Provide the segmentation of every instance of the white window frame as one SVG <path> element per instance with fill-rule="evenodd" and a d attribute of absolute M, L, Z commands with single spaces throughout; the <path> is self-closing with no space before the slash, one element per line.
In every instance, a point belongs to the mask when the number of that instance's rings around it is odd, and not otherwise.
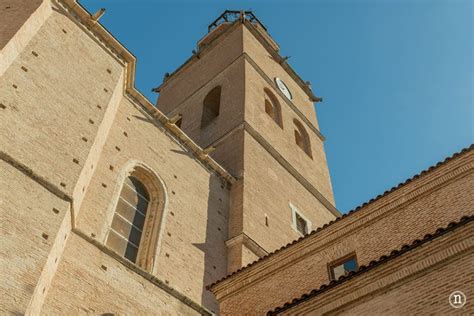
<path fill-rule="evenodd" d="M 299 235 L 304 236 L 297 228 L 296 221 L 296 213 L 302 218 L 306 221 L 307 227 L 307 233 L 311 232 L 312 230 L 312 224 L 310 220 L 305 216 L 303 214 L 295 205 L 290 202 L 289 205 L 291 212 L 292 223 L 291 225 L 292 227 Z"/>

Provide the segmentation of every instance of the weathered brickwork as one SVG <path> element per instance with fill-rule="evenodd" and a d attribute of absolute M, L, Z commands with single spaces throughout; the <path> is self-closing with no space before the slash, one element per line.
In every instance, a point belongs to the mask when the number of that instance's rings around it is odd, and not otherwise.
<path fill-rule="evenodd" d="M 312 314 L 319 315 L 327 313 L 345 315 L 391 315 L 424 314 L 455 315 L 468 313 L 474 309 L 473 301 L 468 299 L 474 294 L 474 267 L 471 263 L 474 259 L 474 224 L 472 221 L 463 227 L 459 227 L 452 231 L 398 257 L 393 258 L 366 272 L 305 301 L 294 305 L 285 310 L 276 311 L 277 314 L 290 315 Z M 462 291 L 468 298 L 462 309 L 456 310 L 449 304 L 449 295 L 455 291 Z"/>
<path fill-rule="evenodd" d="M 42 311 L 45 314 L 96 314 L 100 315 L 105 313 L 122 314 L 129 314 L 132 310 L 134 314 L 150 314 L 158 310 L 164 315 L 198 315 L 198 312 L 183 304 L 155 285 L 117 261 L 88 242 L 75 234 L 72 234 L 60 264 L 49 294 Z M 80 260 L 78 254 L 83 257 L 88 260 Z"/>
<path fill-rule="evenodd" d="M 232 314 L 249 313 L 262 314 L 329 282 L 328 264 L 355 251 L 359 265 L 366 265 L 391 251 L 422 237 L 426 234 L 435 232 L 437 228 L 447 226 L 450 222 L 459 220 L 462 216 L 473 215 L 474 204 L 471 198 L 474 194 L 473 151 L 469 151 L 412 181 L 404 186 L 365 206 L 353 214 L 290 246 L 234 275 L 213 287 L 220 303 L 222 314 Z M 272 293 L 263 296 L 258 293 Z"/>
<path fill-rule="evenodd" d="M 0 271 L 2 278 L 0 289 L 1 302 L 0 307 L 0 313 L 24 313 L 32 297 L 52 246 L 56 237 L 63 218 L 67 217 L 69 210 L 69 203 L 56 196 L 20 171 L 4 161 L 0 159 L 0 213 L 1 219 L 0 230 L 2 241 L 0 245 Z M 12 193 L 17 194 L 18 198 L 12 198 Z"/>
<path fill-rule="evenodd" d="M 120 190 L 125 176 L 125 172 L 137 162 L 143 163 L 156 172 L 166 186 L 166 200 L 167 206 L 163 215 L 164 222 L 161 228 L 160 247 L 156 260 L 154 274 L 197 302 L 205 301 L 206 305 L 216 308 L 214 299 L 209 292 L 203 294 L 203 287 L 226 273 L 225 248 L 224 242 L 227 238 L 228 189 L 222 181 L 191 158 L 187 149 L 173 141 L 155 125 L 152 119 L 125 97 L 122 101 L 95 173 L 86 194 L 78 220 L 77 227 L 87 235 L 105 243 L 107 233 L 111 223 Z"/>
<path fill-rule="evenodd" d="M 243 32 L 244 50 L 268 78 L 273 81 L 275 77 L 281 78 L 292 92 L 293 99 L 292 102 L 313 125 L 318 129 L 318 125 L 315 110 L 312 102 L 301 88 L 282 67 L 281 63 L 271 56 L 268 51 L 263 45 L 262 42 L 256 40 L 255 36 L 255 32 L 251 32 L 249 28 L 243 28 Z M 250 84 L 251 80 L 247 82 Z"/>
<path fill-rule="evenodd" d="M 160 88 L 160 96 L 158 102 L 158 107 L 166 114 L 178 107 L 193 94 L 211 81 L 230 65 L 238 56 L 242 54 L 242 28 L 235 26 L 221 36 L 219 40 L 206 47 L 201 50 L 206 52 L 199 59 L 191 61 L 179 69 L 167 80 L 166 79 Z"/>
<path fill-rule="evenodd" d="M 0 9 L 2 17 L 2 27 L 0 30 L 0 49 L 3 49 L 9 41 L 21 28 L 25 20 L 38 9 L 42 2 L 41 0 L 29 1 L 21 5 L 19 5 L 18 1 L 12 0 L 2 0 L 0 3 Z"/>
<path fill-rule="evenodd" d="M 246 166 L 244 181 L 243 206 L 244 211 L 243 229 L 252 239 L 260 241 L 260 245 L 269 252 L 273 251 L 282 245 L 301 236 L 298 232 L 292 229 L 292 219 L 289 203 L 294 204 L 298 209 L 311 223 L 314 228 L 321 226 L 334 218 L 316 198 L 309 192 L 301 187 L 298 181 L 281 166 L 274 163 L 273 157 L 249 134 L 245 132 L 245 161 L 249 162 Z M 284 191 L 276 192 L 276 188 L 286 187 Z M 268 227 L 265 223 L 265 213 L 268 218 Z M 247 264 L 253 261 L 245 261 L 243 265 Z M 257 160 L 259 163 L 250 163 Z"/>
<path fill-rule="evenodd" d="M 305 127 L 309 135 L 311 144 L 312 154 L 312 159 L 302 150 L 298 147 L 295 147 L 294 136 L 295 125 L 292 120 L 296 119 L 303 123 L 300 117 L 289 106 L 283 97 L 278 94 L 278 89 L 272 87 L 265 81 L 252 64 L 247 61 L 245 65 L 246 73 L 246 98 L 247 102 L 245 118 L 248 123 L 270 144 L 275 147 L 282 156 L 301 174 L 313 185 L 333 204 L 334 201 L 329 173 L 322 140 L 306 125 Z M 277 99 L 282 109 L 283 128 L 279 127 L 265 111 L 264 106 L 264 88 L 272 89 L 273 94 Z M 305 108 L 314 109 L 313 103 L 305 105 Z M 299 104 L 296 99 L 292 103 Z M 276 74 L 281 77 L 281 71 Z M 313 109 L 313 114 L 309 117 L 315 117 Z"/>
<path fill-rule="evenodd" d="M 25 7 L 15 6 L 17 22 L 12 28 L 31 30 L 25 34 L 12 32 L 2 33 L 2 40 L 12 52 L 1 61 L 6 68 L 0 80 L 2 122 L 1 126 L 2 174 L 2 235 L 6 242 L 2 248 L 2 312 L 34 314 L 40 313 L 75 313 L 96 311 L 125 313 L 133 311 L 152 315 L 158 310 L 174 315 L 204 313 L 217 310 L 215 298 L 204 286 L 223 276 L 227 270 L 225 241 L 227 237 L 229 193 L 230 184 L 207 161 L 197 159 L 192 146 L 182 145 L 151 110 L 124 91 L 125 62 L 116 56 L 75 18 L 68 11 L 68 2 L 32 2 Z M 152 272 L 137 267 L 128 268 L 79 236 L 84 235 L 103 247 L 126 172 L 137 163 L 149 166 L 163 183 L 165 204 Z M 137 285 L 148 289 L 142 304 L 135 300 L 137 291 L 121 296 L 120 292 Z M 102 264 L 117 272 L 114 278 L 99 282 Z M 156 282 L 172 290 L 166 291 L 156 286 Z M 157 279 L 152 282 L 144 274 Z M 72 229 L 75 237 L 68 239 Z M 88 295 L 77 295 L 82 291 Z"/>
<path fill-rule="evenodd" d="M 134 86 L 135 57 L 75 0 L 0 0 L 0 45 L 0 230 L 2 241 L 0 248 L 0 314 L 123 314 L 166 315 L 261 314 L 328 282 L 327 263 L 355 251 L 359 265 L 366 265 L 384 254 L 473 212 L 474 179 L 472 149 L 343 218 L 334 221 L 337 216 L 328 167 L 314 106 L 318 99 L 278 52 L 279 48 L 262 25 L 241 17 L 218 26 L 198 43 L 198 51 L 156 89 L 160 93 L 156 108 Z M 305 312 L 334 311 L 350 314 L 419 312 L 428 303 L 432 312 L 451 313 L 447 306 L 434 304 L 446 296 L 447 279 L 472 298 L 472 278 L 463 280 L 460 270 L 472 260 L 472 223 L 450 232 L 378 269 L 337 286 L 354 294 L 352 300 L 337 306 L 321 306 L 311 301 L 297 306 Z M 133 246 L 131 230 L 140 231 L 137 261 L 114 251 L 108 242 L 114 218 L 121 216 L 129 225 L 120 237 Z M 206 126 L 201 126 L 204 99 L 216 86 L 221 86 L 219 114 Z M 122 196 L 125 181 L 139 169 L 143 174 L 144 191 L 136 191 L 134 203 Z M 278 252 L 278 248 L 300 237 L 293 213 L 296 209 L 308 222 L 308 230 L 326 226 Z M 270 93 L 281 109 L 281 125 L 266 112 L 264 95 Z M 311 146 L 299 146 L 294 120 L 299 121 Z M 372 288 L 369 295 L 358 299 L 354 295 L 368 293 L 363 284 L 381 284 L 377 279 L 387 281 L 383 290 Z M 290 101 L 274 82 L 278 76 L 293 93 Z M 412 289 L 432 292 L 428 298 L 409 294 Z M 336 290 L 322 294 L 329 297 L 343 293 Z M 249 264 L 247 268 L 226 278 L 227 273 L 236 271 Z M 133 210 L 131 218 L 120 211 Z M 177 114 L 183 115 L 178 129 Z M 143 215 L 143 225 L 136 219 Z M 396 279 L 402 273 L 408 277 Z"/>
<path fill-rule="evenodd" d="M 302 89 L 292 78 L 280 63 L 268 54 L 277 54 L 271 43 L 260 37 L 267 32 L 245 22 L 220 26 L 215 35 L 208 35 L 201 42 L 202 51 L 165 80 L 159 88 L 160 94 L 157 106 L 171 117 L 182 114 L 181 129 L 204 148 L 214 146 L 212 157 L 239 179 L 239 186 L 231 191 L 231 205 L 229 213 L 228 271 L 231 272 L 301 235 L 292 228 L 292 214 L 289 204 L 294 204 L 315 227 L 331 221 L 338 213 L 334 206 L 334 199 L 323 144 L 323 138 L 318 129 L 313 103 Z M 209 92 L 217 86 L 221 87 L 219 115 L 209 126 L 201 127 L 204 100 Z M 264 89 L 268 89 L 280 104 L 283 129 L 265 112 Z M 312 158 L 295 144 L 295 119 L 301 122 L 308 133 Z M 274 81 L 277 76 L 289 82 L 290 89 L 294 90 L 294 98 L 290 102 L 278 89 Z"/>

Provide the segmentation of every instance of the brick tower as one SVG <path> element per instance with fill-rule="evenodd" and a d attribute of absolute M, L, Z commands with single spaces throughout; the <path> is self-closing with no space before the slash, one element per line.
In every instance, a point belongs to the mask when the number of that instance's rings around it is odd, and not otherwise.
<path fill-rule="evenodd" d="M 228 254 L 228 272 L 232 272 L 329 221 L 339 214 L 335 207 L 330 179 L 323 144 L 324 138 L 319 130 L 314 105 L 320 98 L 316 97 L 307 83 L 300 78 L 279 53 L 279 46 L 271 37 L 262 23 L 249 11 L 226 11 L 210 25 L 208 34 L 199 41 L 193 56 L 172 74 L 166 74 L 163 83 L 155 91 L 160 93 L 157 106 L 210 155 L 236 177 L 239 181 L 232 187 L 229 211 L 229 235 L 226 243 Z"/>

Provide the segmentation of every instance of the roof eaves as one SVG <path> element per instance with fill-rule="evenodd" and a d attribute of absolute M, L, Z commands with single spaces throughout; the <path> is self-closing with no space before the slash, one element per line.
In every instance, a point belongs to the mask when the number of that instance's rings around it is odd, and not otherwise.
<path fill-rule="evenodd" d="M 275 315 L 304 302 L 320 294 L 356 277 L 371 270 L 376 267 L 417 248 L 418 247 L 424 244 L 442 236 L 467 224 L 470 222 L 474 221 L 474 215 L 469 216 L 464 216 L 457 222 L 450 222 L 446 228 L 439 228 L 432 234 L 426 234 L 421 240 L 416 238 L 412 243 L 403 245 L 400 249 L 392 250 L 389 255 L 383 255 L 377 260 L 371 261 L 367 266 L 363 265 L 359 267 L 356 271 L 352 271 L 347 274 L 342 276 L 338 279 L 322 285 L 317 289 L 312 290 L 312 291 L 283 305 L 267 313 L 267 315 Z"/>

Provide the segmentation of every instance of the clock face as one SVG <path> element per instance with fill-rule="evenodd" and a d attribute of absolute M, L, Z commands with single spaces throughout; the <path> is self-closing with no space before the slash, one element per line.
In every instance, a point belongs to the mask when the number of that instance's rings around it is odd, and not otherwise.
<path fill-rule="evenodd" d="M 275 82 L 281 92 L 290 100 L 292 100 L 292 95 L 290 91 L 283 81 L 280 78 L 276 77 L 275 80 Z"/>

